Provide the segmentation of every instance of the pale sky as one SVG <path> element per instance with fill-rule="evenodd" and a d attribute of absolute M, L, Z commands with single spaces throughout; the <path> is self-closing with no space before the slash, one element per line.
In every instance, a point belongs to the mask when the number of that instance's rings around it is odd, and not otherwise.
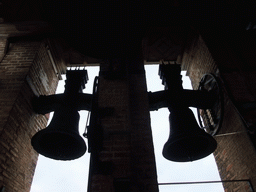
<path fill-rule="evenodd" d="M 151 124 L 153 135 L 158 177 L 158 183 L 190 182 L 207 181 L 221 181 L 213 155 L 207 157 L 197 161 L 181 163 L 173 162 L 165 159 L 162 155 L 162 150 L 164 145 L 168 139 L 169 135 L 169 118 L 168 120 L 169 113 L 168 109 L 164 108 L 154 112 L 150 112 L 151 120 Z M 215 183 L 213 184 L 204 184 L 182 185 L 163 185 L 159 186 L 159 191 L 162 192 L 171 192 L 169 191 L 178 192 L 224 192 L 223 188 L 221 183 Z M 163 90 L 164 88 L 158 75 L 158 64 L 153 66 L 146 66 L 146 74 L 148 91 L 156 91 Z M 183 88 L 186 89 L 192 89 L 191 83 L 189 77 L 185 76 L 185 71 L 182 72 Z M 193 112 L 195 113 L 197 109 L 192 108 Z M 197 113 L 196 118 L 197 120 Z"/>
<path fill-rule="evenodd" d="M 192 162 L 184 163 L 171 162 L 165 159 L 162 155 L 163 144 L 166 142 L 169 136 L 169 122 L 168 118 L 169 112 L 167 109 L 161 109 L 150 113 L 151 117 L 151 124 L 153 135 L 156 159 L 158 179 L 158 183 L 184 182 L 193 181 L 219 181 L 220 179 L 216 164 L 213 155 L 211 155 L 203 159 Z M 34 178 L 31 189 L 31 192 L 87 192 L 87 185 L 89 165 L 89 154 L 87 153 L 77 160 L 69 161 L 59 161 L 50 159 L 40 155 L 36 169 Z M 159 191 L 162 192 L 172 191 L 179 192 L 224 192 L 221 183 L 213 184 L 204 184 L 182 185 L 171 185 L 159 186 Z M 158 75 L 158 65 L 147 65 L 146 70 L 148 91 L 157 91 L 165 89 L 161 84 L 161 81 Z M 89 76 L 89 80 L 84 91 L 86 93 L 92 93 L 92 88 L 94 77 L 98 75 L 98 67 L 86 67 Z M 80 111 L 80 123 L 79 128 L 81 136 L 84 131 L 87 117 L 87 111 Z M 188 77 L 183 78 L 183 87 L 186 89 L 191 89 L 191 85 Z M 57 91 L 57 93 L 63 93 L 64 89 L 64 79 L 59 84 Z"/>

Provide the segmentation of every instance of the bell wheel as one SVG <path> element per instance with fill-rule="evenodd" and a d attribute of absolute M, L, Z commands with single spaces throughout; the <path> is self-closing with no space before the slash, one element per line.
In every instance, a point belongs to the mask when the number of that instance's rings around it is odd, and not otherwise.
<path fill-rule="evenodd" d="M 198 118 L 200 127 L 206 131 L 209 134 L 213 136 L 217 134 L 221 126 L 223 119 L 224 102 L 222 93 L 221 86 L 219 79 L 213 74 L 208 73 L 210 74 L 205 74 L 201 79 L 200 83 L 199 84 L 198 90 L 206 91 L 214 93 L 216 96 L 216 101 L 215 101 L 213 106 L 209 109 L 201 109 L 197 108 Z"/>

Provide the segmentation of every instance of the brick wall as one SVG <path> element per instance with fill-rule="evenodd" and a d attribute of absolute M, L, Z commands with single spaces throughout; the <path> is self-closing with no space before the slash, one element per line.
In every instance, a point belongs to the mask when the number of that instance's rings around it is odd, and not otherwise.
<path fill-rule="evenodd" d="M 138 70 L 137 73 L 125 70 L 125 63 L 122 63 L 123 68 L 117 65 L 122 64 L 118 62 L 110 65 L 105 64 L 101 66 L 101 75 L 99 81 L 99 109 L 112 109 L 114 113 L 110 113 L 106 116 L 101 116 L 99 120 L 102 127 L 104 135 L 103 144 L 103 148 L 99 155 L 99 160 L 102 162 L 108 162 L 108 168 L 111 164 L 112 169 L 107 173 L 100 170 L 96 171 L 96 168 L 91 167 L 91 180 L 89 184 L 89 191 L 94 192 L 104 191 L 105 192 L 109 191 L 124 192 L 137 191 L 154 192 L 158 190 L 155 163 L 151 131 L 145 79 L 144 71 Z M 143 68 L 143 63 L 139 66 Z"/>
<path fill-rule="evenodd" d="M 254 70 L 249 71 L 244 69 L 248 69 L 237 55 L 233 45 L 224 37 L 216 35 L 214 39 L 211 34 L 204 34 L 204 38 L 200 35 L 195 35 L 186 48 L 183 56 L 182 63 L 184 69 L 187 70 L 192 82 L 193 88 L 197 90 L 201 77 L 206 73 L 213 73 L 220 78 L 224 96 L 224 117 L 223 124 L 218 136 L 214 136 L 218 143 L 218 147 L 214 154 L 219 171 L 222 180 L 231 180 L 250 179 L 255 190 L 256 182 L 256 176 L 255 171 L 256 165 L 255 161 L 256 155 L 254 147 L 247 132 L 247 127 L 244 116 L 241 112 L 237 101 L 251 101 L 249 102 L 255 101 L 254 92 L 255 82 L 255 78 L 252 78 L 255 73 Z M 242 184 L 237 182 L 235 183 L 224 183 L 225 191 L 250 191 L 248 183 L 244 183 Z M 253 114 L 247 110 L 247 114 Z M 245 76 L 240 74 L 250 74 Z"/>
<path fill-rule="evenodd" d="M 186 70 L 187 71 L 187 75 L 190 77 L 193 88 L 193 89 L 197 89 L 199 85 L 199 83 L 202 77 L 205 73 L 212 73 L 216 74 L 218 73 L 218 69 L 216 63 L 202 37 L 194 33 L 194 37 L 190 37 L 191 39 L 186 48 L 184 51 L 182 61 L 182 70 Z"/>
<path fill-rule="evenodd" d="M 128 88 L 127 81 L 113 80 L 108 80 L 103 77 L 100 77 L 99 82 L 99 108 L 103 109 L 107 107 L 113 109 L 115 113 L 100 118 L 100 123 L 103 129 L 104 133 L 103 149 L 100 153 L 100 161 L 105 162 L 109 162 L 113 163 L 115 167 L 112 173 L 105 175 L 100 172 L 93 175 L 91 186 L 92 187 L 91 191 L 114 191 L 114 178 L 130 178 L 131 173 L 130 168 L 130 128 L 128 118 L 129 118 L 128 114 L 129 110 L 128 101 Z"/>
<path fill-rule="evenodd" d="M 130 71 L 130 88 L 129 86 L 130 94 L 130 113 L 132 133 L 131 137 L 132 155 L 132 161 L 133 181 L 137 186 L 138 191 L 143 191 L 154 192 L 158 191 L 156 169 L 152 135 L 150 123 L 148 100 L 145 75 L 144 69 L 136 69 L 139 71 L 134 71 L 135 67 L 131 65 L 130 68 L 134 69 Z"/>
<path fill-rule="evenodd" d="M 8 51 L 0 64 L 0 133 L 0 188 L 5 187 L 5 192 L 29 192 L 37 160 L 38 155 L 32 148 L 30 141 L 31 137 L 39 130 L 46 126 L 47 122 L 47 116 L 38 115 L 33 112 L 31 105 L 31 99 L 36 93 L 48 95 L 54 93 L 58 82 L 58 80 L 54 72 L 45 48 L 45 43 L 41 40 L 20 40 L 16 39 L 15 41 L 11 41 Z"/>
<path fill-rule="evenodd" d="M 1 79 L 1 102 L 0 106 L 2 110 L 1 109 L 0 116 L 0 123 L 1 129 L 5 125 L 11 109 L 24 83 L 25 78 L 28 73 L 36 52 L 41 42 L 29 42 L 31 43 L 23 42 L 18 42 L 16 43 L 11 43 L 10 45 L 8 54 L 4 58 L 1 63 L 0 67 Z"/>

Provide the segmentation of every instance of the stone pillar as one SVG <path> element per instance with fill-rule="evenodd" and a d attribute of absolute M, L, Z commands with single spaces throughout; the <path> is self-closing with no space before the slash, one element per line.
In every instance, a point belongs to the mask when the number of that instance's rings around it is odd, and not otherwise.
<path fill-rule="evenodd" d="M 98 92 L 98 98 L 99 114 L 98 121 L 102 128 L 103 132 L 103 147 L 98 155 L 100 164 L 96 167 L 90 167 L 89 192 L 113 192 L 133 192 L 137 191 L 154 192 L 158 191 L 154 152 L 150 124 L 150 118 L 144 69 L 143 62 L 133 59 L 129 60 L 114 60 L 108 63 L 101 64 Z M 97 161 L 94 158 L 90 161 Z"/>
<path fill-rule="evenodd" d="M 46 43 L 41 40 L 30 40 L 29 38 L 23 39 L 16 38 L 15 40 L 10 39 L 10 43 L 7 52 L 0 63 L 0 147 L 0 189 L 4 187 L 6 192 L 29 192 L 33 177 L 38 155 L 33 149 L 30 143 L 31 137 L 39 130 L 46 126 L 48 118 L 46 115 L 38 115 L 33 112 L 31 104 L 31 99 L 36 95 L 43 95 L 54 94 L 58 81 L 57 75 L 56 75 L 51 61 L 47 52 Z"/>

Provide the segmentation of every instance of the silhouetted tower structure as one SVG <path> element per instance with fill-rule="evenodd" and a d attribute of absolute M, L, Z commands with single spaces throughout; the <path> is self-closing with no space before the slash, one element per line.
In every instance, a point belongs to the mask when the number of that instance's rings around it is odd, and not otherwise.
<path fill-rule="evenodd" d="M 148 5 L 139 2 L 123 4 L 79 2 L 68 1 L 60 3 L 59 1 L 21 1 L 3 0 L 0 4 L 0 147 L 0 186 L 8 192 L 29 192 L 38 156 L 31 146 L 31 137 L 46 125 L 49 116 L 36 114 L 32 108 L 32 100 L 34 96 L 54 94 L 61 74 L 65 74 L 67 66 L 85 66 L 100 65 L 100 72 L 97 87 L 97 105 L 98 109 L 96 125 L 102 128 L 102 146 L 98 153 L 92 157 L 89 181 L 89 191 L 153 191 L 158 191 L 157 177 L 150 125 L 149 104 L 144 68 L 144 64 L 160 63 L 163 59 L 171 64 L 178 63 L 190 78 L 194 89 L 199 89 L 202 77 L 206 74 L 214 74 L 219 80 L 220 89 L 223 94 L 224 111 L 222 126 L 215 137 L 218 146 L 214 154 L 222 180 L 249 180 L 254 190 L 256 189 L 256 154 L 255 147 L 256 99 L 256 62 L 255 55 L 256 51 L 254 1 L 233 3 L 212 1 L 206 6 L 201 2 L 179 1 L 169 4 L 156 2 Z M 250 191 L 249 185 L 236 182 L 224 183 L 226 191 L 238 190 L 243 191 Z"/>

